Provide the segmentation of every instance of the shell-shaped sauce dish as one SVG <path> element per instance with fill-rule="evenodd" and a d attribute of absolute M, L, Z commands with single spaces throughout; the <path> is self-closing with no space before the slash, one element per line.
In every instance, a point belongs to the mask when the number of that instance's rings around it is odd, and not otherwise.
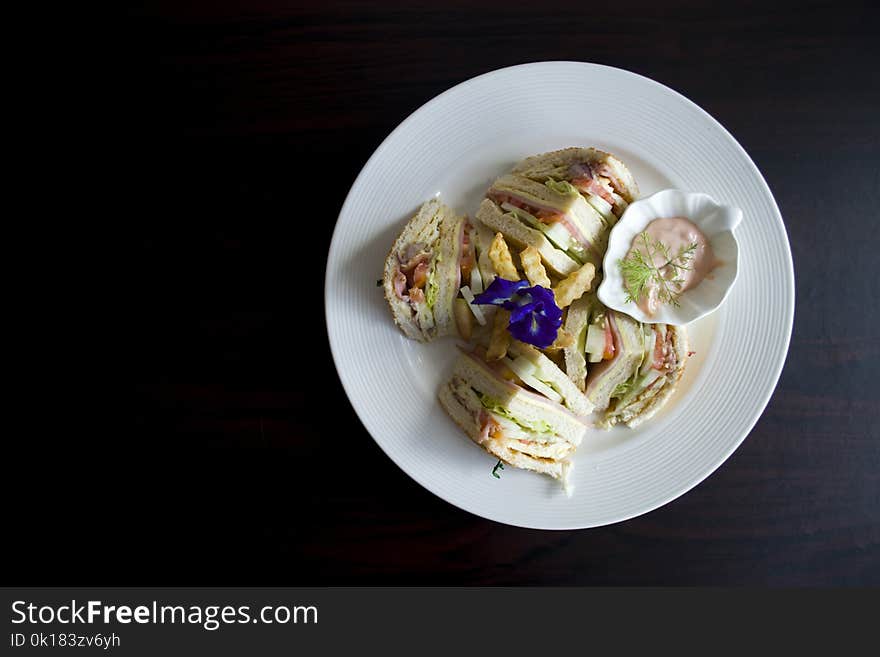
<path fill-rule="evenodd" d="M 742 219 L 742 210 L 737 207 L 720 204 L 706 194 L 667 189 L 631 203 L 610 233 L 608 246 L 603 263 L 603 279 L 596 294 L 605 306 L 627 314 L 643 323 L 688 324 L 714 311 L 722 304 L 736 280 L 738 271 L 738 244 L 733 232 Z M 718 264 L 697 286 L 685 291 L 677 299 L 679 306 L 669 303 L 661 304 L 653 315 L 648 315 L 633 301 L 628 301 L 619 262 L 627 256 L 634 239 L 656 218 L 685 217 L 695 224 L 709 240 Z"/>

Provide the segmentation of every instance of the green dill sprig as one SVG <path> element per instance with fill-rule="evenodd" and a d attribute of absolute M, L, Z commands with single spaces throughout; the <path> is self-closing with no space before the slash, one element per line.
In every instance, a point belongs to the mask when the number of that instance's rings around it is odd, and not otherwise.
<path fill-rule="evenodd" d="M 492 470 L 492 476 L 498 479 L 500 479 L 501 478 L 497 471 L 500 470 L 498 469 L 503 470 L 504 466 L 503 462 L 499 459 L 495 465 Z"/>
<path fill-rule="evenodd" d="M 657 288 L 657 297 L 660 302 L 679 306 L 677 298 L 680 293 L 676 288 L 684 283 L 680 275 L 681 271 L 689 270 L 698 245 L 695 241 L 681 248 L 675 256 L 671 255 L 667 246 L 658 240 L 652 240 L 647 231 L 643 231 L 636 240 L 636 246 L 625 259 L 618 260 L 627 294 L 626 302 L 637 302 L 646 292 L 646 288 L 654 284 Z M 658 253 L 664 262 L 659 266 L 655 264 L 655 257 Z M 637 243 L 641 239 L 641 246 Z"/>

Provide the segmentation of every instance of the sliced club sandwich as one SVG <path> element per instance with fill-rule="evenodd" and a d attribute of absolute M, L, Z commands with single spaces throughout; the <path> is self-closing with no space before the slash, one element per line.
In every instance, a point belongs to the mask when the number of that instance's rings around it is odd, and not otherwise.
<path fill-rule="evenodd" d="M 565 483 L 572 465 L 568 458 L 580 443 L 586 429 L 585 422 L 558 403 L 515 383 L 516 378 L 501 362 L 489 364 L 476 352 L 461 355 L 455 365 L 451 379 L 439 390 L 439 401 L 449 415 L 472 440 L 498 459 L 513 466 L 546 474 Z"/>
<path fill-rule="evenodd" d="M 473 307 L 464 299 L 456 299 L 461 294 L 479 294 L 483 289 L 483 276 L 495 276 L 483 253 L 492 239 L 486 228 L 470 224 L 465 216 L 459 215 L 438 200 L 432 198 L 422 206 L 416 216 L 409 221 L 395 242 L 385 262 L 383 281 L 385 295 L 395 321 L 407 337 L 424 342 L 457 331 L 467 340 L 471 336 L 461 333 L 471 327 L 476 314 L 482 324 L 485 320 L 480 310 Z"/>
<path fill-rule="evenodd" d="M 542 183 L 518 175 L 508 174 L 495 181 L 486 194 L 492 204 L 483 203 L 477 216 L 485 224 L 521 246 L 533 246 L 538 249 L 547 265 L 561 275 L 566 275 L 588 261 L 599 267 L 607 245 L 609 224 L 569 182 L 548 180 Z"/>
<path fill-rule="evenodd" d="M 683 373 L 689 353 L 687 336 L 685 327 L 662 324 L 643 324 L 645 343 L 644 355 L 639 367 L 628 380 L 616 388 L 609 406 L 605 413 L 600 425 L 606 428 L 622 422 L 631 428 L 637 426 L 657 413 L 674 392 Z"/>
<path fill-rule="evenodd" d="M 551 180 L 568 181 L 581 192 L 588 203 L 613 225 L 623 212 L 627 205 L 639 197 L 638 188 L 629 170 L 619 159 L 608 153 L 592 148 L 578 148 L 572 147 L 526 158 L 513 168 L 512 173 L 540 182 Z"/>
<path fill-rule="evenodd" d="M 621 422 L 633 428 L 655 414 L 673 393 L 684 370 L 688 354 L 686 328 L 662 324 L 641 324 L 627 315 L 607 309 L 594 298 L 581 299 L 570 307 L 564 329 L 577 337 L 574 345 L 565 351 L 566 373 L 578 387 L 584 389 L 586 396 L 603 414 L 597 425 L 607 428 Z"/>
<path fill-rule="evenodd" d="M 505 374 L 508 379 L 523 387 L 534 391 L 553 401 L 561 404 L 574 414 L 580 416 L 588 416 L 593 412 L 594 406 L 566 373 L 555 363 L 538 349 L 513 338 L 508 346 L 507 355 L 492 365 Z M 488 347 L 489 336 L 485 331 L 476 341 L 480 354 Z"/>
<path fill-rule="evenodd" d="M 606 409 L 619 386 L 625 383 L 641 363 L 644 351 L 644 339 L 640 323 L 628 316 L 606 308 L 588 327 L 585 346 L 591 356 L 601 352 L 602 359 L 589 365 L 585 386 L 585 394 L 597 409 Z"/>

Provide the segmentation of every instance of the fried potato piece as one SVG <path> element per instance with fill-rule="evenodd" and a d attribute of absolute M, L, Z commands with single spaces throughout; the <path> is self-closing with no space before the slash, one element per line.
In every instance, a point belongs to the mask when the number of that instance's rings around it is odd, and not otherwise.
<path fill-rule="evenodd" d="M 552 285 L 545 268 L 542 262 L 540 252 L 533 246 L 529 246 L 521 252 L 520 256 L 523 269 L 527 278 L 532 286 L 538 285 L 550 289 Z"/>
<path fill-rule="evenodd" d="M 595 266 L 591 263 L 587 263 L 558 283 L 554 290 L 557 305 L 561 308 L 565 308 L 589 290 L 595 275 Z"/>
<path fill-rule="evenodd" d="M 473 333 L 474 317 L 473 313 L 470 308 L 468 302 L 462 298 L 456 298 L 453 303 L 453 313 L 459 336 L 466 341 L 470 341 Z"/>
<path fill-rule="evenodd" d="M 502 278 L 512 281 L 519 280 L 519 275 L 514 264 L 510 251 L 502 233 L 497 232 L 489 248 L 489 257 L 496 274 Z"/>
<path fill-rule="evenodd" d="M 509 311 L 499 308 L 495 314 L 492 330 L 488 347 L 486 353 L 486 361 L 500 360 L 506 356 L 511 338 L 508 328 L 510 317 Z"/>
<path fill-rule="evenodd" d="M 560 327 L 556 338 L 552 344 L 544 350 L 548 352 L 561 350 L 574 344 L 575 340 L 573 336 Z"/>

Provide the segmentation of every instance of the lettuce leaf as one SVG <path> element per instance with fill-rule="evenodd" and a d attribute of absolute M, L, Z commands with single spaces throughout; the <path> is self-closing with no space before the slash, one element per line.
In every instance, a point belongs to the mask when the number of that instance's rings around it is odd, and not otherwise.
<path fill-rule="evenodd" d="M 480 400 L 481 404 L 489 411 L 507 419 L 515 423 L 525 430 L 533 433 L 546 434 L 554 434 L 552 427 L 545 421 L 541 420 L 530 422 L 522 420 L 512 415 L 508 409 L 503 406 L 500 402 L 482 393 L 475 391 Z"/>
<path fill-rule="evenodd" d="M 579 196 L 579 192 L 569 183 L 565 181 L 559 181 L 549 180 L 545 182 L 545 186 L 551 190 L 562 195 L 569 196 Z"/>
<path fill-rule="evenodd" d="M 436 271 L 432 270 L 427 276 L 426 285 L 426 303 L 429 309 L 433 309 L 435 303 L 439 292 L 439 284 L 436 279 Z"/>
<path fill-rule="evenodd" d="M 626 381 L 618 384 L 610 396 L 613 398 L 619 398 L 623 397 L 632 389 L 636 382 L 636 378 L 638 377 L 638 372 L 635 375 Z"/>

